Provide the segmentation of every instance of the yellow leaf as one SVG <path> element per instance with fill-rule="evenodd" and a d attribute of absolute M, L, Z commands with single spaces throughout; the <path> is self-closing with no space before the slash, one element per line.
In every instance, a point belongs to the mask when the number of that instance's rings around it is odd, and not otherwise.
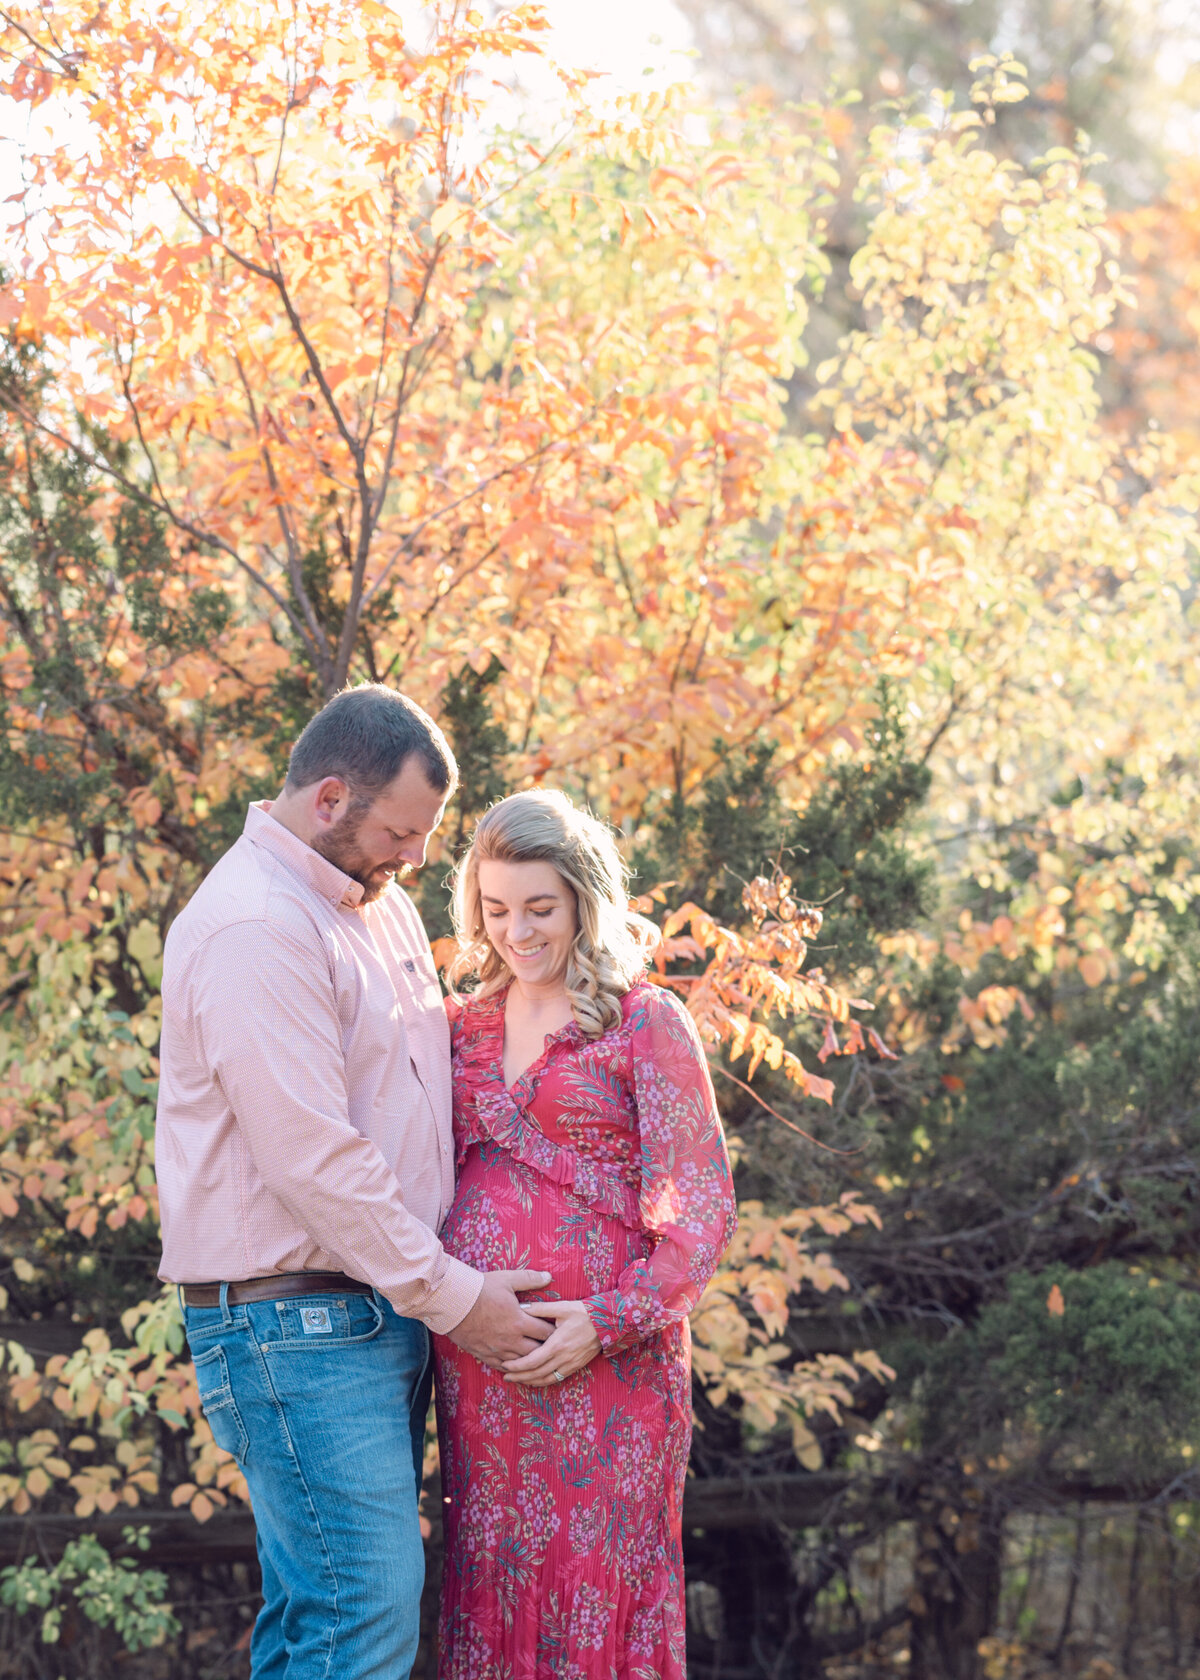
<path fill-rule="evenodd" d="M 434 210 L 430 218 L 430 230 L 436 240 L 444 237 L 453 238 L 464 228 L 471 214 L 470 208 L 452 199 L 448 199 Z"/>
<path fill-rule="evenodd" d="M 158 960 L 162 951 L 162 942 L 156 925 L 148 920 L 141 920 L 133 929 L 127 937 L 127 950 L 143 968 Z"/>
<path fill-rule="evenodd" d="M 793 1426 L 794 1449 L 797 1458 L 805 1469 L 814 1472 L 820 1470 L 823 1465 L 823 1455 L 817 1439 L 804 1423 L 797 1421 Z"/>

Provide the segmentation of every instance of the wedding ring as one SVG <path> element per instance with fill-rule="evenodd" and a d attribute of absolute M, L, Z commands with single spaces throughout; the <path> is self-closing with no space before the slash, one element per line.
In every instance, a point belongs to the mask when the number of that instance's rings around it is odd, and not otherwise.
<path fill-rule="evenodd" d="M 560 1384 L 565 1381 L 564 1375 L 559 1370 L 554 1370 L 552 1374 L 556 1381 Z"/>

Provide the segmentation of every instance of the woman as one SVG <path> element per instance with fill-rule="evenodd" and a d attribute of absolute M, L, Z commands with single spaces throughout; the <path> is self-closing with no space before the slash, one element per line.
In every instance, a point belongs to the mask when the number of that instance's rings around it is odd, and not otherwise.
<path fill-rule="evenodd" d="M 438 1337 L 435 1350 L 446 1538 L 440 1680 L 677 1680 L 685 1671 L 681 1504 L 691 1433 L 690 1344 L 686 1317 L 712 1276 L 737 1224 L 731 1177 L 705 1057 L 689 1015 L 672 995 L 645 980 L 648 925 L 627 913 L 624 868 L 609 830 L 557 793 L 533 791 L 510 796 L 485 814 L 457 874 L 455 908 L 460 954 L 451 976 L 477 975 L 476 990 L 454 1011 L 454 1101 L 459 1180 L 442 1241 L 450 1253 L 482 1269 L 543 1268 L 553 1287 L 523 1304 L 553 1328 L 538 1350 L 494 1372 Z"/>

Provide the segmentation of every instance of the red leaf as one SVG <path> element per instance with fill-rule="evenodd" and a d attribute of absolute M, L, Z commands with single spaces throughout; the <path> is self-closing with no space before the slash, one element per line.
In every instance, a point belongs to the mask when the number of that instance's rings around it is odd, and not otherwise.
<path fill-rule="evenodd" d="M 832 1020 L 827 1020 L 822 1045 L 818 1053 L 818 1060 L 823 1064 L 829 1057 L 840 1053 L 840 1047 Z"/>
<path fill-rule="evenodd" d="M 890 1049 L 884 1042 L 877 1031 L 872 1028 L 868 1028 L 868 1037 L 871 1044 L 878 1054 L 885 1059 L 894 1060 L 900 1059 L 898 1054 Z"/>

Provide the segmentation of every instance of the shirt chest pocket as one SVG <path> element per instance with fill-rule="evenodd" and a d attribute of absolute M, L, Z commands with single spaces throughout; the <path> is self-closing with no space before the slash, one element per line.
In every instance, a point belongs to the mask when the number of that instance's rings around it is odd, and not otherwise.
<path fill-rule="evenodd" d="M 334 978 L 343 1049 L 348 1067 L 360 1075 L 373 1067 L 378 1073 L 385 1064 L 398 1056 L 408 1063 L 408 1034 L 405 1020 L 406 1000 L 403 989 L 377 958 L 371 960 L 354 952 L 336 965 Z"/>
<path fill-rule="evenodd" d="M 429 965 L 410 958 L 403 960 L 398 985 L 406 997 L 405 1007 L 409 1018 L 407 1046 L 418 1076 L 427 1090 L 437 1091 L 448 1075 L 450 1050 L 450 1033 L 440 986 Z"/>
<path fill-rule="evenodd" d="M 449 1031 L 441 989 L 431 965 L 412 957 L 400 958 L 396 967 L 395 986 L 401 1009 L 407 1014 L 416 1029 L 411 1036 L 424 1040 L 444 1031 L 448 1054 Z"/>
<path fill-rule="evenodd" d="M 445 1009 L 441 988 L 434 973 L 425 965 L 417 963 L 415 959 L 406 959 L 403 965 L 405 981 L 411 989 L 414 1005 L 420 1010 L 444 1019 Z"/>

